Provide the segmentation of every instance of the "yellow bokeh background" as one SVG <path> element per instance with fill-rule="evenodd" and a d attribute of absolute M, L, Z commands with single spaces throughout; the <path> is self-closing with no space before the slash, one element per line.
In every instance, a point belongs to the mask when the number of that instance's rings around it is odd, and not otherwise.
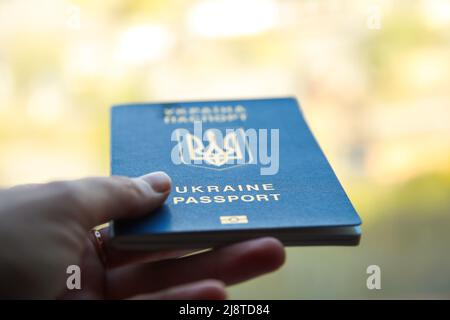
<path fill-rule="evenodd" d="M 362 244 L 356 248 L 289 248 L 287 265 L 275 273 L 231 288 L 231 298 L 450 298 L 450 260 L 448 256 L 450 235 L 450 2 L 443 0 L 390 1 L 236 0 L 103 1 L 93 0 L 2 0 L 0 4 L 0 184 L 5 187 L 17 184 L 109 174 L 109 109 L 112 104 L 128 102 L 268 97 L 294 95 L 298 98 L 309 124 L 364 222 Z M 366 267 L 372 264 L 380 265 L 382 272 L 382 290 L 368 290 L 366 286 Z"/>

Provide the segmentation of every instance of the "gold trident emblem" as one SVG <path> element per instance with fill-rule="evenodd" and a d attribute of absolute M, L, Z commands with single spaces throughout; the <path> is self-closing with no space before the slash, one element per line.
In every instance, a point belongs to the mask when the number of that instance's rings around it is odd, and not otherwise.
<path fill-rule="evenodd" d="M 216 135 L 214 131 L 208 130 L 206 133 L 206 137 L 209 142 L 209 144 L 205 152 L 205 146 L 200 138 L 189 133 L 186 136 L 189 153 L 191 160 L 202 160 L 212 165 L 219 167 L 231 160 L 238 160 L 243 159 L 243 154 L 237 138 L 236 132 L 227 133 L 223 140 L 223 149 L 218 145 Z"/>

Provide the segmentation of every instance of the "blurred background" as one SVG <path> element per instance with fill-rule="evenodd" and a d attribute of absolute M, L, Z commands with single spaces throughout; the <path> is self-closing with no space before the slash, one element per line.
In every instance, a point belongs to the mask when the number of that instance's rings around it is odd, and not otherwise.
<path fill-rule="evenodd" d="M 109 107 L 122 102 L 266 97 L 295 95 L 300 101 L 307 120 L 364 222 L 362 243 L 358 248 L 289 248 L 287 264 L 276 273 L 231 288 L 230 298 L 450 298 L 450 1 L 316 0 L 168 0 L 164 1 L 90 0 L 0 0 L 0 185 L 5 187 L 23 183 L 109 174 Z M 381 267 L 381 290 L 368 290 L 366 269 L 371 263 Z"/>

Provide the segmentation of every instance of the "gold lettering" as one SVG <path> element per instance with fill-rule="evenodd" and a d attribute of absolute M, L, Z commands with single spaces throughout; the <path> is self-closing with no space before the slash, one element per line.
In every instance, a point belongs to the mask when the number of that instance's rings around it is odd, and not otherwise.
<path fill-rule="evenodd" d="M 188 198 L 185 203 L 187 204 L 192 203 L 196 203 L 197 205 L 198 201 L 193 197 L 188 197 Z"/>
<path fill-rule="evenodd" d="M 209 192 L 219 192 L 219 187 L 217 186 L 207 186 L 208 193 Z"/>
<path fill-rule="evenodd" d="M 257 200 L 260 201 L 264 200 L 265 201 L 269 201 L 268 195 L 262 194 L 257 194 L 256 197 Z"/>
<path fill-rule="evenodd" d="M 263 190 L 268 191 L 273 191 L 275 190 L 273 186 L 273 184 L 268 183 L 270 184 L 262 184 Z"/>
<path fill-rule="evenodd" d="M 175 189 L 177 193 L 186 193 L 188 189 L 187 188 L 186 186 L 183 186 L 181 190 L 181 187 L 177 186 L 176 187 Z"/>
<path fill-rule="evenodd" d="M 223 192 L 233 191 L 234 192 L 235 190 L 232 186 L 228 185 L 226 185 L 223 190 Z"/>
<path fill-rule="evenodd" d="M 193 193 L 198 192 L 203 193 L 203 190 L 201 188 L 203 187 L 199 186 L 192 186 L 192 191 Z"/>
<path fill-rule="evenodd" d="M 176 204 L 178 204 L 180 202 L 184 202 L 184 198 L 182 197 L 174 197 L 173 199 L 173 203 Z"/>
<path fill-rule="evenodd" d="M 241 198 L 242 201 L 246 202 L 250 202 L 254 201 L 254 196 L 250 195 L 242 195 Z"/>
<path fill-rule="evenodd" d="M 255 185 L 247 185 L 247 190 L 249 191 L 253 191 L 251 190 L 255 191 L 259 191 L 259 187 L 256 183 Z"/>
<path fill-rule="evenodd" d="M 214 198 L 215 202 L 220 203 L 224 203 L 225 201 L 225 200 L 224 196 L 214 196 Z"/>
<path fill-rule="evenodd" d="M 200 202 L 203 203 L 211 203 L 212 201 L 210 197 L 208 196 L 201 196 L 200 198 Z"/>
<path fill-rule="evenodd" d="M 274 199 L 274 200 L 278 201 L 279 199 L 280 194 L 270 194 L 270 197 L 271 195 Z"/>

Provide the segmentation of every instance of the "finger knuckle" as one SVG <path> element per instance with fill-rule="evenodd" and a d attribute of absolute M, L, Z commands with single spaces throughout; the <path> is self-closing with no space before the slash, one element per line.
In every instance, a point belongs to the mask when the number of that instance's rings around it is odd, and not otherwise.
<path fill-rule="evenodd" d="M 50 183 L 49 187 L 54 189 L 54 190 L 58 195 L 59 199 L 63 200 L 65 204 L 69 204 L 73 206 L 78 206 L 80 203 L 80 198 L 76 189 L 71 183 L 63 181 L 56 181 L 58 182 L 54 182 Z"/>
<path fill-rule="evenodd" d="M 142 191 L 139 187 L 131 178 L 118 176 L 113 178 L 118 185 L 114 186 L 120 189 L 119 195 L 120 194 L 122 198 L 120 200 L 127 204 L 130 210 L 134 210 L 141 206 L 143 195 Z"/>
<path fill-rule="evenodd" d="M 50 182 L 48 186 L 51 191 L 57 196 L 58 201 L 55 202 L 61 206 L 61 210 L 63 210 L 67 213 L 76 213 L 84 209 L 85 205 L 83 201 L 83 197 L 80 192 L 76 185 L 70 182 L 64 181 L 58 181 L 54 182 Z"/>

